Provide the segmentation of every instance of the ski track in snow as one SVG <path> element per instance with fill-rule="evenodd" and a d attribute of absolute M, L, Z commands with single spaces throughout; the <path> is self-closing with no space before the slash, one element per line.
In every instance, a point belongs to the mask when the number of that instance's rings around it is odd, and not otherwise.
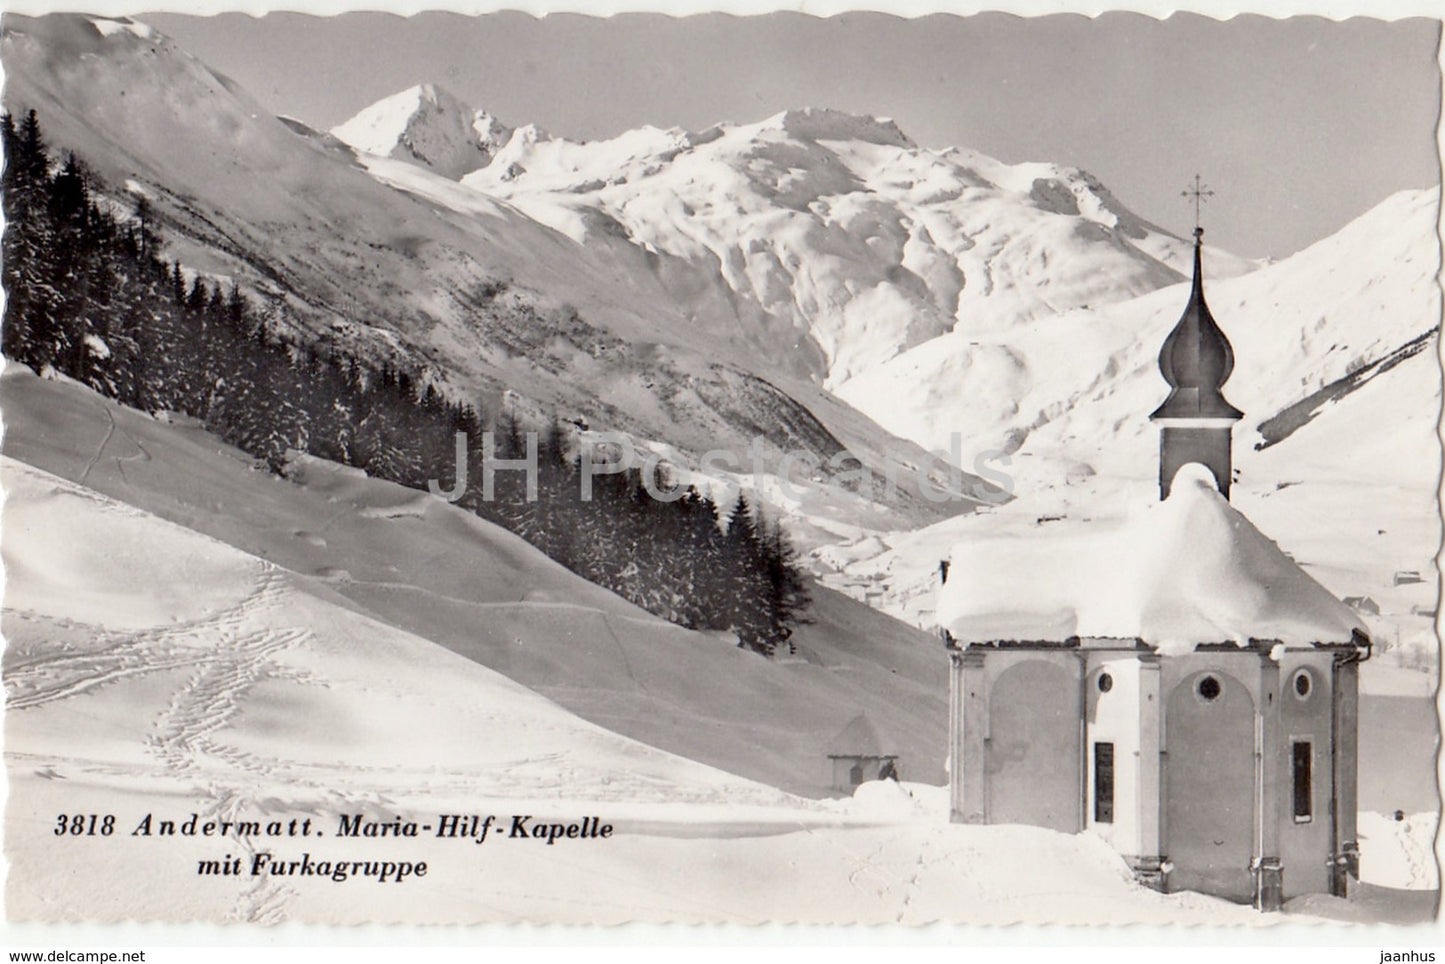
<path fill-rule="evenodd" d="M 228 922 L 263 924 L 278 924 L 286 919 L 285 908 L 297 894 L 294 889 L 278 882 L 277 878 L 263 874 L 255 877 L 254 882 L 241 891 L 226 918 Z M 201 815 L 204 820 L 238 820 L 251 801 L 237 791 L 212 787 L 214 805 L 205 813 Z M 258 851 L 250 837 L 231 837 L 241 850 L 246 864 Z"/>
<path fill-rule="evenodd" d="M 265 785 L 258 779 L 274 771 L 272 766 L 250 754 L 220 745 L 210 737 L 234 718 L 250 688 L 269 679 L 301 679 L 308 675 L 279 665 L 273 657 L 308 640 L 308 630 L 270 627 L 256 618 L 277 607 L 286 590 L 283 572 L 272 563 L 256 560 L 250 589 L 236 604 L 200 618 L 173 625 L 120 632 L 70 619 L 56 620 L 37 612 L 6 606 L 5 613 L 19 619 L 90 631 L 100 648 L 21 661 L 5 670 L 5 687 L 9 711 L 18 712 L 69 699 L 127 678 L 188 668 L 194 669 L 156 720 L 145 744 L 168 776 L 180 778 L 209 801 L 200 812 L 201 820 L 237 820 L 244 811 L 266 808 L 250 788 Z M 294 892 L 265 874 L 240 893 L 227 919 L 250 923 L 279 923 Z M 141 517 L 145 513 L 103 498 L 83 487 L 60 483 L 55 489 L 91 500 L 109 512 Z M 249 839 L 234 838 L 248 860 L 256 851 Z M 92 468 L 114 432 L 114 422 L 91 462 Z"/>
<path fill-rule="evenodd" d="M 250 614 L 273 605 L 281 592 L 277 568 L 263 562 L 256 587 L 239 605 L 213 618 L 215 650 L 202 660 L 194 675 L 177 691 L 158 723 L 159 734 L 149 738 L 148 744 L 174 773 L 196 770 L 208 756 L 228 756 L 217 751 L 207 735 L 225 725 L 240 707 L 242 697 L 254 684 L 277 675 L 269 657 L 308 638 L 305 630 L 247 629 L 246 624 Z"/>
<path fill-rule="evenodd" d="M 100 405 L 100 409 L 107 417 L 107 428 L 104 436 L 84 468 L 79 480 L 80 484 L 85 484 L 100 458 L 106 447 L 116 430 L 116 424 L 108 406 Z"/>
<path fill-rule="evenodd" d="M 203 777 L 194 784 L 210 801 L 200 819 L 235 821 L 243 811 L 260 806 L 239 784 L 252 784 L 271 769 L 247 754 L 218 745 L 209 736 L 226 725 L 239 709 L 247 691 L 263 680 L 293 675 L 272 661 L 274 654 L 305 641 L 307 631 L 248 627 L 254 615 L 274 606 L 285 589 L 280 572 L 273 564 L 257 561 L 253 589 L 233 607 L 184 624 L 123 634 L 96 627 L 97 635 L 116 642 L 102 650 L 35 660 L 7 672 L 6 687 L 10 711 L 19 711 L 66 699 L 128 677 L 194 666 L 194 673 L 175 693 L 145 743 L 169 775 L 179 777 Z M 263 875 L 241 893 L 227 918 L 246 923 L 280 923 L 293 892 Z M 256 851 L 248 838 L 234 838 L 248 860 Z M 238 769 L 250 779 L 236 780 Z M 221 774 L 214 774 L 218 762 L 224 770 Z M 23 619 L 35 615 L 16 612 Z"/>
<path fill-rule="evenodd" d="M 268 813 L 322 815 L 368 808 L 405 809 L 410 805 L 393 799 L 396 787 L 424 785 L 428 793 L 462 797 L 484 792 L 501 797 L 558 796 L 581 786 L 593 801 L 715 801 L 716 788 L 705 786 L 679 791 L 667 777 L 642 772 L 621 774 L 605 766 L 580 763 L 570 752 L 520 752 L 504 760 L 434 766 L 416 762 L 367 764 L 340 760 L 311 761 L 276 757 L 232 743 L 226 736 L 265 684 L 283 682 L 330 688 L 332 682 L 293 664 L 286 654 L 320 644 L 316 630 L 295 624 L 294 598 L 307 596 L 288 570 L 252 557 L 240 571 L 235 595 L 202 614 L 172 623 L 123 628 L 30 607 L 13 593 L 5 600 L 4 617 L 27 625 L 11 639 L 26 641 L 11 649 L 3 677 L 10 711 L 22 714 L 58 704 L 75 705 L 107 688 L 152 678 L 168 693 L 141 725 L 143 757 L 129 761 L 93 759 L 9 750 L 8 759 L 46 777 L 94 779 L 102 783 L 148 784 L 158 777 L 172 781 L 203 821 L 233 821 Z M 299 892 L 279 879 L 262 874 L 240 891 L 222 916 L 231 921 L 273 923 L 285 920 Z M 73 483 L 50 476 L 37 493 L 84 499 L 86 510 L 123 518 L 152 519 L 148 513 Z M 247 864 L 265 842 L 228 837 L 231 852 Z M 608 626 L 613 644 L 625 651 L 620 634 Z M 110 444 L 126 433 L 118 426 Z"/>
<path fill-rule="evenodd" d="M 137 439 L 116 423 L 113 412 L 110 407 L 97 401 L 97 406 L 107 418 L 107 426 L 105 434 L 87 463 L 79 479 L 79 484 L 84 485 L 104 453 L 107 446 L 118 433 L 137 450 L 138 454 L 125 456 L 111 455 L 121 479 L 130 484 L 125 472 L 125 463 L 133 461 L 147 462 L 154 459 L 149 450 Z"/>
<path fill-rule="evenodd" d="M 265 654 L 298 642 L 301 634 L 280 634 L 281 639 L 271 638 L 266 632 L 243 630 L 243 624 L 248 613 L 268 604 L 276 594 L 277 569 L 272 564 L 257 561 L 256 586 L 234 608 L 170 626 L 127 632 L 67 619 L 59 622 L 66 627 L 90 629 L 103 648 L 20 661 L 6 670 L 5 685 L 10 710 L 21 710 L 64 699 L 128 677 L 199 665 L 198 673 L 205 673 L 215 662 L 239 658 L 231 650 Z M 26 621 L 52 621 L 50 617 L 28 610 L 6 606 L 7 613 Z M 201 648 L 216 641 L 224 648 L 212 650 Z M 228 694 L 233 712 L 235 694 Z"/>

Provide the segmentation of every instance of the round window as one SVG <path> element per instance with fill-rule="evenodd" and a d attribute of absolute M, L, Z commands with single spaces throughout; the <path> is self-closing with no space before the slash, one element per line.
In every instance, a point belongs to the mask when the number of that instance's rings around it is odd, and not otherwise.
<path fill-rule="evenodd" d="M 1301 669 L 1295 675 L 1293 681 L 1293 688 L 1297 697 L 1302 700 L 1307 699 L 1311 692 L 1312 688 L 1312 681 L 1311 676 L 1308 671 Z"/>
<path fill-rule="evenodd" d="M 1112 689 L 1113 683 L 1112 677 L 1109 673 L 1105 672 L 1100 674 L 1097 682 L 1098 688 L 1101 692 L 1107 693 Z"/>
<path fill-rule="evenodd" d="M 1206 675 L 1199 682 L 1197 686 L 1197 691 L 1200 697 L 1207 701 L 1212 701 L 1218 698 L 1222 691 L 1221 683 L 1214 675 Z"/>

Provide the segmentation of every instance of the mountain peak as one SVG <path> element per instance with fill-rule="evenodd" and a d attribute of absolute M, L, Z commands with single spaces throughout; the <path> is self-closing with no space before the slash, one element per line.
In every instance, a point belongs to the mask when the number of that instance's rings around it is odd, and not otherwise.
<path fill-rule="evenodd" d="M 510 137 L 512 130 L 485 111 L 471 108 L 448 90 L 433 83 L 423 83 L 384 98 L 331 130 L 336 137 L 357 150 L 417 163 L 450 178 L 457 179 L 488 164 L 497 151 Z"/>
<path fill-rule="evenodd" d="M 902 148 L 917 148 L 916 144 L 906 136 L 891 118 L 879 118 L 867 115 L 857 115 L 829 108 L 803 108 L 786 110 L 767 119 L 762 125 L 763 129 L 777 129 L 790 136 L 803 140 L 858 141 Z"/>
<path fill-rule="evenodd" d="M 444 99 L 453 103 L 460 104 L 459 100 L 448 91 L 430 82 L 415 86 L 405 93 L 415 94 L 421 99 L 433 105 L 440 105 Z"/>
<path fill-rule="evenodd" d="M 92 16 L 88 18 L 91 24 L 102 36 L 109 37 L 121 33 L 129 33 L 143 40 L 152 40 L 157 33 L 152 28 L 145 24 L 135 21 L 128 17 L 112 17 Z"/>

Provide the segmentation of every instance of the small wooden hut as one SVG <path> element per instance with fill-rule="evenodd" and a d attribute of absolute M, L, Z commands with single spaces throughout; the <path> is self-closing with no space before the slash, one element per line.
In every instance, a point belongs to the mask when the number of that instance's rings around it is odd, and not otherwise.
<path fill-rule="evenodd" d="M 859 713 L 830 742 L 826 751 L 832 770 L 832 785 L 835 790 L 850 794 L 863 782 L 876 779 L 897 778 L 896 766 L 897 754 L 887 752 L 876 727 L 865 713 Z"/>

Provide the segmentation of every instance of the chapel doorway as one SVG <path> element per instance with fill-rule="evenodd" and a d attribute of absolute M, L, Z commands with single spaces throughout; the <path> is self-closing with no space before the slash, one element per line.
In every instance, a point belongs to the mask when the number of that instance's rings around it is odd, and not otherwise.
<path fill-rule="evenodd" d="M 1254 877 L 1252 872 L 1255 777 L 1254 703 L 1250 694 L 1239 680 L 1219 672 L 1202 672 L 1187 678 L 1174 688 L 1168 703 L 1165 734 L 1167 757 L 1165 818 L 1166 854 L 1173 867 L 1169 877 L 1170 890 L 1196 890 L 1248 903 L 1254 899 Z"/>
<path fill-rule="evenodd" d="M 1004 670 L 993 684 L 989 701 L 989 735 L 985 757 L 989 823 L 1022 823 L 1073 833 L 1082 829 L 1082 785 L 1080 683 L 1078 676 L 1055 663 L 1029 659 Z"/>

